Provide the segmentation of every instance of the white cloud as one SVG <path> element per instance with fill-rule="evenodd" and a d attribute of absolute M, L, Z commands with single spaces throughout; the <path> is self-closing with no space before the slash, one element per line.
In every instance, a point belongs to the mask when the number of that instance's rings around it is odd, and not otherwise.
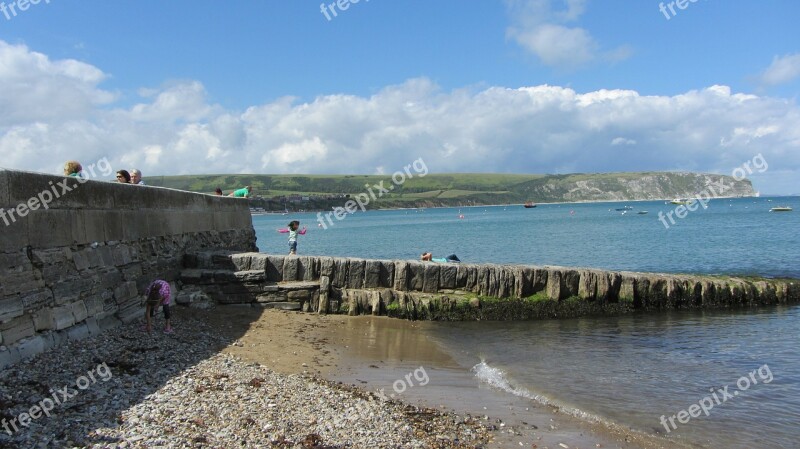
<path fill-rule="evenodd" d="M 637 142 L 634 140 L 621 137 L 616 137 L 611 141 L 611 145 L 613 146 L 624 145 L 635 145 Z"/>
<path fill-rule="evenodd" d="M 774 57 L 772 64 L 759 76 L 762 84 L 769 86 L 784 84 L 794 80 L 800 76 L 800 53 L 790 54 L 782 57 Z"/>
<path fill-rule="evenodd" d="M 626 59 L 632 54 L 631 47 L 624 46 L 605 52 L 587 29 L 566 24 L 578 20 L 585 11 L 587 0 L 507 0 L 508 13 L 513 22 L 506 32 L 507 37 L 513 40 L 525 50 L 538 57 L 544 65 L 561 69 L 575 69 L 598 60 L 616 62 Z M 566 3 L 566 9 L 557 10 L 552 7 L 554 3 Z"/>
<path fill-rule="evenodd" d="M 559 25 L 543 24 L 537 27 L 527 30 L 513 30 L 509 33 L 520 45 L 532 53 L 538 56 L 545 65 L 559 67 L 581 66 L 593 60 L 596 56 L 598 45 L 585 29 L 577 28 L 570 28 Z"/>
<path fill-rule="evenodd" d="M 148 96 L 132 107 L 118 107 L 96 99 L 103 93 L 97 86 L 103 72 L 90 66 L 81 68 L 79 79 L 63 76 L 62 63 L 49 61 L 32 82 L 47 92 L 71 82 L 86 87 L 69 97 L 44 97 L 22 90 L 5 91 L 4 115 L 15 119 L 0 123 L 0 149 L 5 167 L 56 173 L 64 160 L 75 159 L 91 163 L 106 156 L 115 169 L 137 167 L 147 175 L 202 173 L 392 173 L 421 156 L 432 172 L 490 172 L 545 173 L 656 170 L 685 170 L 727 173 L 761 152 L 770 164 L 770 171 L 797 174 L 800 169 L 800 108 L 786 100 L 732 92 L 728 86 L 713 86 L 672 96 L 644 96 L 635 91 L 607 89 L 580 93 L 566 87 L 543 85 L 514 88 L 496 86 L 477 90 L 443 91 L 424 77 L 384 88 L 370 96 L 326 95 L 304 103 L 288 97 L 235 112 L 210 103 L 201 84 L 191 80 L 148 91 Z M 0 55 L 0 83 L 24 75 L 29 66 L 14 68 L 10 62 L 33 58 L 48 59 L 21 46 Z M 84 107 L 70 107 L 73 100 Z M 17 111 L 24 103 L 29 109 Z"/>
<path fill-rule="evenodd" d="M 52 61 L 45 55 L 31 51 L 25 45 L 12 45 L 0 40 L 0 112 L 0 128 L 18 125 L 25 126 L 36 120 L 50 121 L 67 119 L 71 116 L 85 114 L 97 106 L 110 103 L 115 99 L 115 95 L 100 89 L 96 86 L 106 78 L 104 73 L 91 65 L 73 60 Z"/>

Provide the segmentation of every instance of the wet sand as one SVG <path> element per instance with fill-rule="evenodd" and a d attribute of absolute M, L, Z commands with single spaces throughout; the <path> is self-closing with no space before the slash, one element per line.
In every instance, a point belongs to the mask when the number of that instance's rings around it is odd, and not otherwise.
<path fill-rule="evenodd" d="M 205 311 L 193 311 L 221 332 L 238 336 L 237 341 L 223 351 L 250 361 L 260 363 L 275 371 L 287 374 L 307 373 L 354 386 L 409 403 L 485 417 L 498 428 L 491 448 L 594 448 L 647 449 L 685 447 L 674 441 L 643 434 L 618 425 L 585 421 L 523 398 L 497 392 L 475 380 L 468 367 L 462 366 L 427 336 L 426 327 L 441 323 L 414 322 L 383 317 L 327 315 L 227 306 Z"/>

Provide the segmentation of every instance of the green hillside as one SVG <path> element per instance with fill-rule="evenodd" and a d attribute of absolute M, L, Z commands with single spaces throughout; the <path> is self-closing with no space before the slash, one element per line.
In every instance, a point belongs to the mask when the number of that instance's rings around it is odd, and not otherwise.
<path fill-rule="evenodd" d="M 212 193 L 218 186 L 226 193 L 249 184 L 253 190 L 252 205 L 273 210 L 324 209 L 343 205 L 347 198 L 370 195 L 369 208 L 455 206 L 497 204 L 515 204 L 531 201 L 540 203 L 562 202 L 665 199 L 679 197 L 694 197 L 703 193 L 712 196 L 750 196 L 754 193 L 749 180 L 737 181 L 730 177 L 710 174 L 659 172 L 548 175 L 532 174 L 430 174 L 423 176 L 413 173 L 411 177 L 392 179 L 390 175 L 203 175 L 152 177 L 145 179 L 149 185 L 206 193 Z M 725 187 L 721 193 L 712 188 L 721 178 Z"/>

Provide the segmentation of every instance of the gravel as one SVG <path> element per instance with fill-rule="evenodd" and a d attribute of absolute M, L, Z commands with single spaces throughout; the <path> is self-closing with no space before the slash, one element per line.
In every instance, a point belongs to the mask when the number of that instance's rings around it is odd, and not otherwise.
<path fill-rule="evenodd" d="M 175 334 L 145 333 L 136 322 L 85 340 L 70 343 L 0 371 L 0 448 L 367 448 L 482 448 L 492 439 L 492 426 L 478 417 L 454 414 L 383 399 L 370 392 L 304 374 L 283 375 L 258 364 L 244 362 L 219 350 L 236 342 L 221 335 L 205 323 L 190 317 L 174 317 Z"/>

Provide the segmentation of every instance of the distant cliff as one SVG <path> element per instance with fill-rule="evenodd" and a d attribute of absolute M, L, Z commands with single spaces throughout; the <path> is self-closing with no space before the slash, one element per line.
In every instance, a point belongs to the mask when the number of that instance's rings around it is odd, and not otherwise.
<path fill-rule="evenodd" d="M 152 177 L 147 179 L 147 184 L 208 193 L 219 187 L 226 192 L 249 185 L 254 189 L 251 206 L 272 210 L 323 210 L 342 206 L 350 199 L 370 194 L 367 208 L 427 207 L 502 204 L 517 204 L 529 201 L 538 203 L 561 202 L 652 200 L 658 199 L 691 198 L 699 196 L 722 197 L 755 196 L 750 180 L 738 181 L 729 176 L 693 173 L 653 172 L 623 173 L 550 175 L 514 174 L 415 174 L 410 177 L 398 177 L 402 182 L 393 181 L 391 175 L 211 175 Z"/>
<path fill-rule="evenodd" d="M 618 173 L 595 175 L 589 174 L 567 175 L 563 176 L 555 175 L 542 179 L 530 181 L 516 186 L 516 191 L 540 202 L 612 201 L 639 200 L 650 200 L 674 198 L 693 198 L 698 196 L 721 197 L 755 196 L 750 180 L 738 181 L 729 176 L 689 173 Z"/>

